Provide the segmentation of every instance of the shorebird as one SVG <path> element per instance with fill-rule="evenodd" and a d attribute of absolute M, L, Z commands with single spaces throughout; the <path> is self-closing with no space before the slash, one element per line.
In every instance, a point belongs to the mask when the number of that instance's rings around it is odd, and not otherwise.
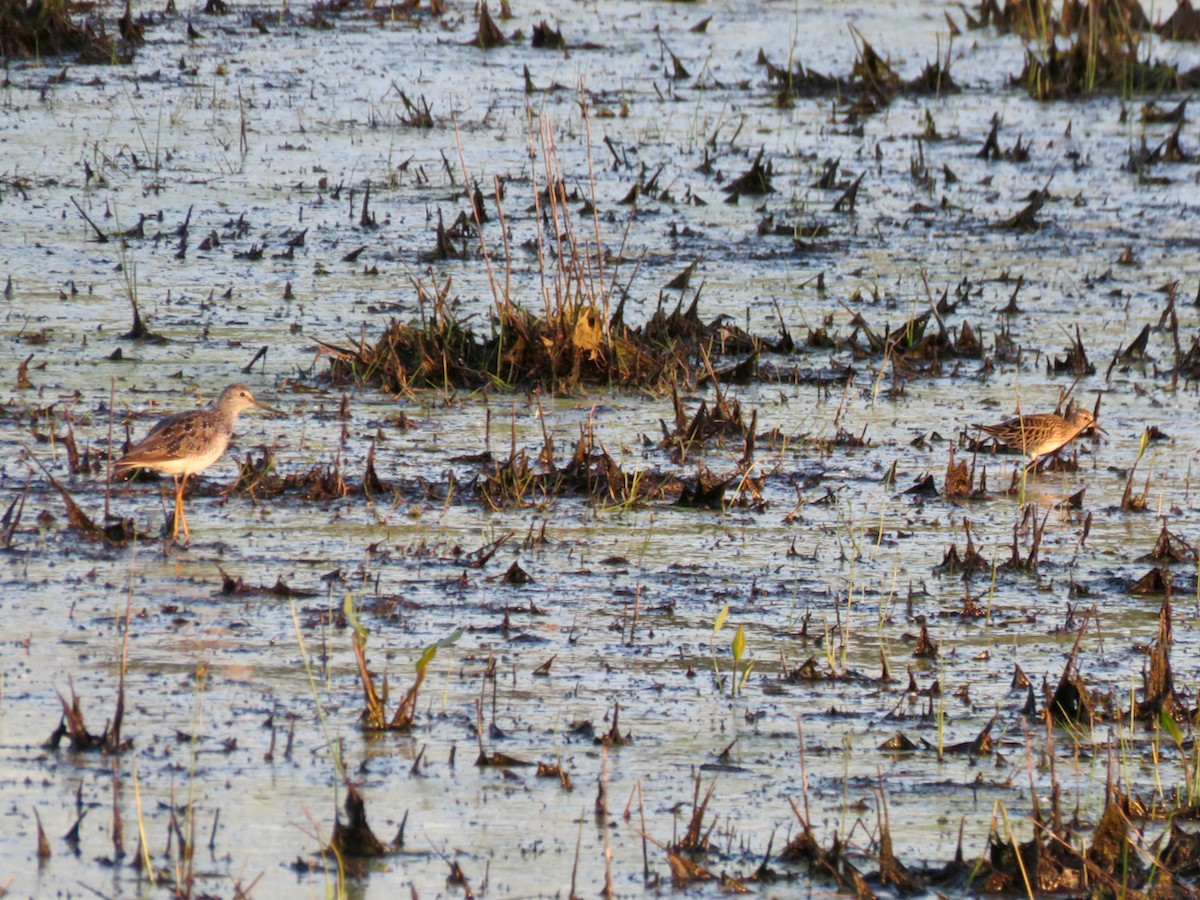
<path fill-rule="evenodd" d="M 984 432 L 995 438 L 999 443 L 1030 457 L 1030 467 L 1035 466 L 1040 458 L 1055 453 L 1075 439 L 1080 433 L 1089 428 L 1101 429 L 1095 425 L 1095 418 L 1089 410 L 1078 408 L 1065 417 L 1055 414 L 1035 414 L 1018 416 L 996 425 L 976 425 Z"/>
<path fill-rule="evenodd" d="M 153 469 L 172 476 L 175 482 L 175 505 L 173 539 L 177 539 L 181 523 L 186 537 L 190 537 L 183 506 L 183 493 L 189 476 L 208 468 L 222 456 L 228 446 L 236 420 L 241 412 L 252 407 L 276 413 L 281 412 L 256 400 L 249 388 L 240 383 L 226 387 L 211 407 L 172 414 L 158 421 L 145 437 L 113 464 L 119 470 L 142 468 Z"/>

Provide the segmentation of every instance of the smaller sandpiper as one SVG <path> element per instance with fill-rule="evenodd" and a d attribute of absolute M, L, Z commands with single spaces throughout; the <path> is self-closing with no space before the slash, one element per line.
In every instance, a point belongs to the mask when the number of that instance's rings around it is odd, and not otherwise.
<path fill-rule="evenodd" d="M 1079 407 L 1064 417 L 1057 414 L 1035 414 L 1018 416 L 996 425 L 975 425 L 981 430 L 1009 448 L 1023 453 L 1030 457 L 1030 467 L 1035 466 L 1040 458 L 1056 453 L 1089 428 L 1101 429 L 1095 425 L 1095 416 L 1088 410 Z"/>
<path fill-rule="evenodd" d="M 181 523 L 186 537 L 190 537 L 183 506 L 183 494 L 188 477 L 209 467 L 223 455 L 229 443 L 236 420 L 242 411 L 254 407 L 275 413 L 279 411 L 256 400 L 249 388 L 240 383 L 226 387 L 211 407 L 173 414 L 161 419 L 145 437 L 113 464 L 119 470 L 139 468 L 153 469 L 173 477 L 176 487 L 173 539 L 177 539 Z"/>

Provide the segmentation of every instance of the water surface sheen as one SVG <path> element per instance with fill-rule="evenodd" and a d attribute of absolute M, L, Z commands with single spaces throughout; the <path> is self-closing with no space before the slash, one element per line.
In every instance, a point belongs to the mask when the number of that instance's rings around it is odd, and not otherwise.
<path fill-rule="evenodd" d="M 249 7 L 213 17 L 190 4 L 164 18 L 161 3 L 133 5 L 154 20 L 129 67 L 13 60 L 0 93 L 0 281 L 12 278 L 2 302 L 0 503 L 25 502 L 0 570 L 0 886 L 15 896 L 159 896 L 186 879 L 177 836 L 195 841 L 192 891 L 211 896 L 324 896 L 338 880 L 336 863 L 321 858 L 350 779 L 365 798 L 370 825 L 386 842 L 404 821 L 404 849 L 350 880 L 354 897 L 462 894 L 447 878 L 456 863 L 474 892 L 521 897 L 595 892 L 650 893 L 671 876 L 663 846 L 683 837 L 699 777 L 712 872 L 747 877 L 798 832 L 793 800 L 826 846 L 839 834 L 871 871 L 883 796 L 896 855 L 909 866 L 940 863 L 983 854 L 998 803 L 1026 841 L 1034 795 L 1047 796 L 1053 772 L 1084 825 L 1099 816 L 1109 775 L 1146 802 L 1184 782 L 1175 745 L 1128 721 L 1163 597 L 1130 593 L 1163 526 L 1195 544 L 1196 388 L 1170 379 L 1172 335 L 1154 330 L 1143 359 L 1109 364 L 1146 324 L 1159 327 L 1172 281 L 1183 350 L 1197 331 L 1196 162 L 1162 163 L 1145 178 L 1124 168 L 1131 150 L 1163 141 L 1175 126 L 1141 122 L 1139 97 L 1036 103 L 1014 84 L 1026 52 L 1019 38 L 985 29 L 950 38 L 944 12 L 963 25 L 958 3 L 514 1 L 507 46 L 480 51 L 473 3 L 448 0 L 443 17 L 384 8 Z M 594 389 L 556 398 L 531 392 L 330 388 L 315 339 L 349 347 L 423 311 L 418 292 L 444 288 L 485 333 L 498 286 L 536 312 L 554 288 L 539 272 L 536 194 L 554 173 L 565 179 L 580 252 L 606 251 L 593 271 L 627 291 L 626 322 L 640 324 L 681 295 L 662 286 L 695 259 L 700 313 L 772 338 L 786 327 L 801 349 L 766 363 L 816 369 L 853 365 L 855 375 L 830 387 L 759 383 L 729 388 L 764 436 L 756 450 L 762 502 L 708 510 L 551 497 L 495 512 L 474 495 L 481 453 L 539 452 L 548 433 L 563 464 L 586 430 L 628 474 L 734 473 L 743 444 L 710 442 L 679 464 L 658 443 L 674 414 L 667 394 Z M 230 451 L 188 500 L 191 546 L 164 548 L 157 536 L 171 502 L 169 480 L 106 484 L 103 461 L 162 414 L 208 402 L 237 379 L 290 417 L 242 416 Z M 1108 432 L 1076 443 L 1078 471 L 1031 476 L 1021 498 L 1005 494 L 1017 457 L 977 456 L 991 497 L 971 502 L 905 492 L 929 473 L 941 489 L 952 444 L 962 460 L 970 425 L 1053 408 L 1077 379 L 1049 371 L 1077 332 L 1096 371 L 1073 386 Z M 800 96 L 781 107 L 758 57 L 845 77 L 855 60 L 854 28 L 907 79 L 947 50 L 960 93 L 898 97 L 880 113 L 854 117 L 835 95 Z M 882 334 L 966 282 L 967 296 L 945 322 L 956 333 L 969 321 L 990 360 L 946 360 L 941 377 L 924 377 L 889 358 L 805 346 L 810 329 L 849 337 L 856 314 Z M 349 593 L 368 632 L 368 662 L 394 709 L 425 645 L 464 630 L 431 664 L 410 734 L 363 735 L 362 692 L 343 604 Z M 384 494 L 318 500 L 230 493 L 237 461 L 271 448 L 280 474 L 336 467 L 357 486 L 372 442 Z M 1086 684 L 1119 712 L 1092 728 L 1047 730 L 1012 680 L 1020 665 L 1042 709 L 1093 606 L 1077 661 Z M 126 752 L 117 757 L 42 748 L 74 691 L 95 733 L 113 716 L 124 654 Z M 1195 564 L 1175 566 L 1173 672 L 1190 704 L 1197 667 Z M 35 456 L 92 517 L 130 516 L 151 538 L 119 548 L 80 540 Z M 480 186 L 491 218 L 463 259 L 430 261 L 436 224 L 467 211 L 464 183 Z M 763 152 L 776 192 L 727 204 L 722 188 Z M 975 549 L 998 568 L 965 580 L 936 572 L 951 544 L 964 551 L 968 519 Z M 832 890 L 799 868 L 772 860 L 780 896 Z M 1050 196 L 1032 233 L 993 228 L 1049 184 Z M 936 747 L 973 740 L 994 716 L 994 755 L 938 754 Z M 1195 46 L 1148 39 L 1148 52 L 1186 69 L 1200 62 Z M 1028 144 L 1027 162 L 978 158 L 995 115 L 1001 148 Z M 1146 511 L 1119 508 L 1144 430 L 1165 434 L 1147 447 L 1133 483 Z M 735 698 L 731 644 L 740 626 L 754 667 Z M 767 220 L 830 228 L 812 241 L 759 233 Z M 532 28 L 543 20 L 563 31 L 568 51 L 531 48 Z M 71 200 L 109 234 L 143 223 L 144 236 L 99 244 Z M 1033 544 L 1033 521 L 1044 527 L 1033 572 L 998 567 Z M 71 475 L 64 441 L 69 426 L 96 471 Z M 131 291 L 158 342 L 129 340 Z M 143 829 L 157 881 L 130 865 Z M 831 208 L 858 175 L 865 175 L 853 214 Z M 574 788 L 534 775 L 536 762 L 561 763 Z M 714 399 L 711 386 L 683 386 L 685 408 Z M 837 189 L 814 188 L 828 160 L 840 160 Z M 922 626 L 940 647 L 935 658 L 913 656 Z M 831 680 L 784 679 L 808 659 Z M 919 746 L 906 754 L 878 749 L 899 731 Z M 618 708 L 622 747 L 599 746 Z M 432 128 L 414 127 L 405 101 L 431 113 Z M 490 559 L 474 568 L 471 554 L 509 534 Z M 53 855 L 38 862 L 36 810 Z M 513 757 L 507 765 L 476 767 L 480 751 Z M 656 171 L 658 191 L 620 202 Z M 222 572 L 251 588 L 293 588 L 224 592 Z M 507 241 L 497 220 L 495 185 L 502 185 Z M 1183 122 L 1184 149 L 1200 144 L 1193 121 Z M 1020 276 L 1019 315 L 1002 314 Z M 62 839 L 83 812 L 77 851 Z M 1020 352 L 996 356 L 1001 331 Z M 504 583 L 514 562 L 533 580 Z M 360 223 L 368 183 L 373 227 Z M 984 617 L 959 615 L 969 595 Z"/>

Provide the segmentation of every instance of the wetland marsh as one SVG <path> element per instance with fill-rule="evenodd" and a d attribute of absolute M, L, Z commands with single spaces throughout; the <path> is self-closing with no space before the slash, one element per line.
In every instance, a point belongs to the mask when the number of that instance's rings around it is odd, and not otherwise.
<path fill-rule="evenodd" d="M 759 893 L 767 896 L 1032 894 L 1189 896 L 1200 865 L 1187 822 L 1199 808 L 1200 760 L 1195 747 L 1199 518 L 1194 486 L 1200 358 L 1200 133 L 1188 107 L 1200 50 L 1155 7 L 1145 28 L 1123 2 L 1090 4 L 1110 18 L 1029 28 L 1018 4 L 609 0 L 479 7 L 470 2 L 259 5 L 211 2 L 69 8 L 72 21 L 93 21 L 84 62 L 8 40 L 0 91 L 0 415 L 0 892 L 12 896 L 532 896 Z M 188 484 L 189 542 L 170 541 L 171 479 L 109 474 L 109 463 L 163 415 L 209 403 L 235 381 L 286 415 L 243 416 L 226 456 Z M 1074 404 L 1095 411 L 1105 434 L 1082 434 L 1042 471 L 1027 472 L 974 426 Z M 354 822 L 357 796 L 378 846 Z M 1097 53 L 1072 69 L 1081 42 Z"/>

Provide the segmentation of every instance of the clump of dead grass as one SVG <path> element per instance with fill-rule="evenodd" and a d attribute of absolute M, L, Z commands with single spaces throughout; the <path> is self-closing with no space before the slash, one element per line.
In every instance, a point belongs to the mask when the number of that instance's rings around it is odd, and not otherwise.
<path fill-rule="evenodd" d="M 128 63 L 132 58 L 132 42 L 117 42 L 108 34 L 102 19 L 95 15 L 95 5 L 90 3 L 73 3 L 66 0 L 0 0 L 0 58 L 8 60 L 71 56 L 80 64 L 110 64 L 116 62 Z"/>
<path fill-rule="evenodd" d="M 1018 34 L 1026 44 L 1025 65 L 1013 82 L 1024 86 L 1034 99 L 1048 100 L 1083 96 L 1099 92 L 1150 92 L 1182 88 L 1186 80 L 1173 65 L 1150 58 L 1145 36 L 1152 30 L 1151 21 L 1138 0 L 1065 0 L 1056 6 L 1053 0 L 1007 0 L 1002 7 L 997 0 L 981 0 L 974 15 L 964 9 L 967 30 L 993 27 L 997 32 Z"/>

